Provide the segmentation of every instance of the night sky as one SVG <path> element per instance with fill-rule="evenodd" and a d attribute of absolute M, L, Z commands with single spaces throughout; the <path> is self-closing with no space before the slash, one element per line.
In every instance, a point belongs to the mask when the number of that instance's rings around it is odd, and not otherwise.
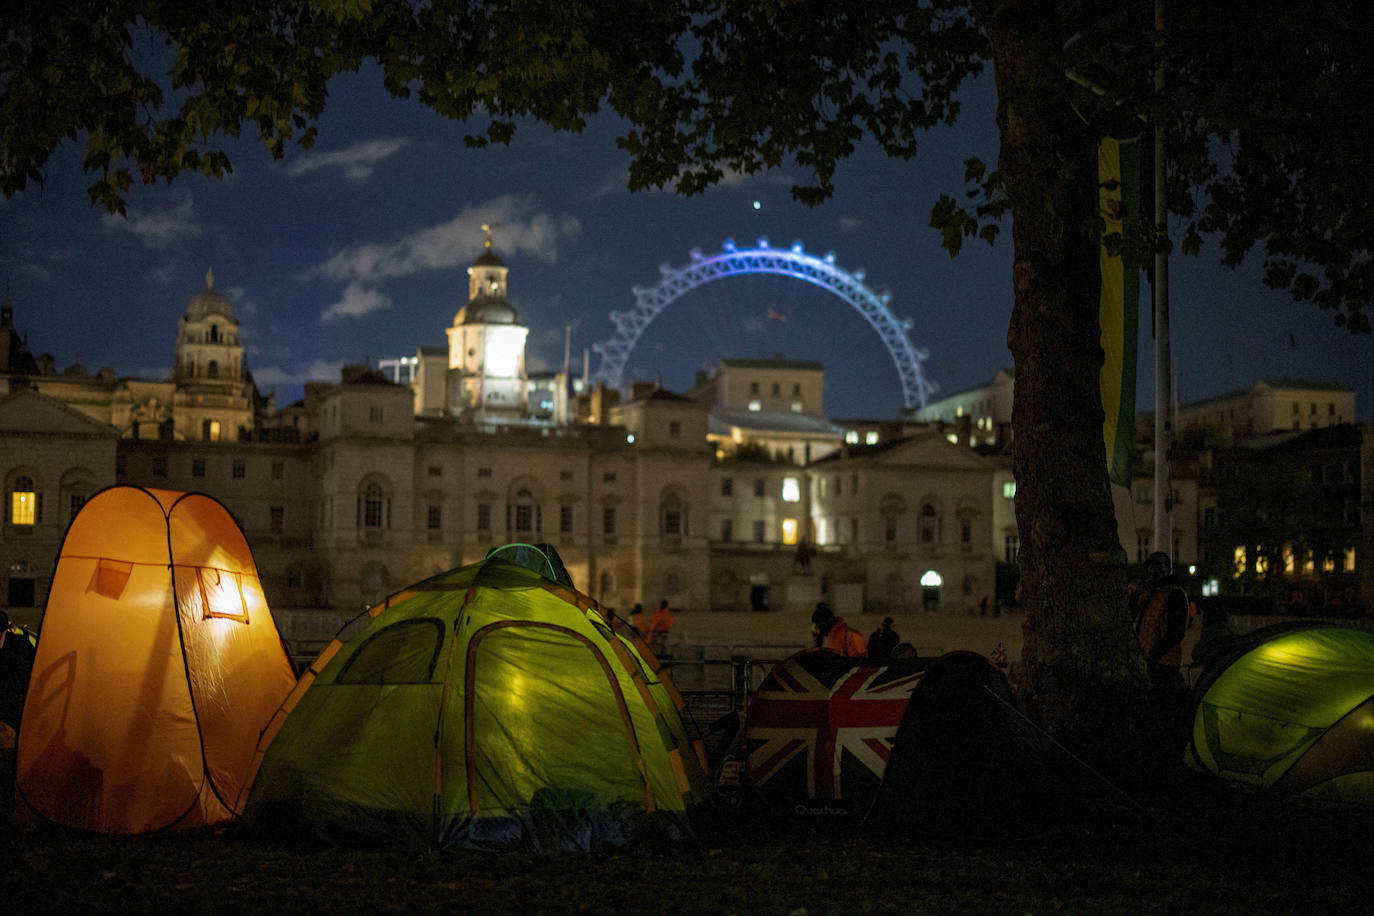
<path fill-rule="evenodd" d="M 463 126 L 385 94 L 375 69 L 335 80 L 316 145 L 275 162 L 249 139 L 227 145 L 235 170 L 224 182 L 186 174 L 169 185 L 133 188 L 126 220 L 89 205 L 77 145 L 68 142 L 48 164 L 47 181 L 0 205 L 0 264 L 19 327 L 35 354 L 52 353 L 60 370 L 78 360 L 90 370 L 111 365 L 119 375 L 158 378 L 169 375 L 179 315 L 213 268 L 216 288 L 234 302 L 251 369 L 261 389 L 283 406 L 300 397 L 306 380 L 337 381 L 340 365 L 415 354 L 417 346 L 446 346 L 445 331 L 468 294 L 465 269 L 482 251 L 481 223 L 496 223 L 495 248 L 510 269 L 508 297 L 529 329 L 528 369 L 558 369 L 570 327 L 573 370 L 581 373 L 583 352 L 615 331 L 607 313 L 633 307 L 632 286 L 658 283 L 660 265 L 685 266 L 694 248 L 713 255 L 731 238 L 743 249 L 765 236 L 777 248 L 800 241 L 809 254 L 834 253 L 839 268 L 865 271 L 867 286 L 892 292 L 891 312 L 912 321 L 911 342 L 930 353 L 922 371 L 943 396 L 982 383 L 1012 362 L 1004 341 L 1011 307 L 1011 225 L 993 249 L 973 240 L 952 260 L 927 222 L 938 193 L 962 194 L 963 159 L 975 154 L 995 161 L 994 100 L 987 77 L 966 89 L 960 125 L 928 134 L 915 161 L 901 162 L 867 146 L 840 166 L 834 199 L 815 209 L 791 202 L 788 186 L 805 174 L 793 168 L 733 179 L 697 198 L 626 190 L 627 156 L 616 149 L 617 121 L 600 117 L 579 137 L 524 123 L 509 148 L 466 149 Z M 826 364 L 826 412 L 835 418 L 895 417 L 903 401 L 898 374 L 878 335 L 854 309 L 822 289 L 778 276 L 739 276 L 704 285 L 681 297 L 647 328 L 631 355 L 624 379 L 654 379 L 679 392 L 691 386 L 695 372 L 726 358 L 788 357 Z M 1282 376 L 1354 386 L 1359 419 L 1374 418 L 1374 340 L 1334 327 L 1328 314 L 1262 287 L 1257 256 L 1236 272 L 1222 267 L 1214 244 L 1199 258 L 1175 257 L 1171 270 L 1176 389 L 1185 403 Z M 1139 407 L 1154 406 L 1147 286 L 1143 287 Z"/>

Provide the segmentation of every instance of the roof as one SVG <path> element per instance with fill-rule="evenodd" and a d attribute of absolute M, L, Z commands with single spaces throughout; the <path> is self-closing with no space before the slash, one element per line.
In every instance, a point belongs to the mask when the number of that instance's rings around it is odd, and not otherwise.
<path fill-rule="evenodd" d="M 488 247 L 474 262 L 474 266 L 484 266 L 505 267 L 504 262 Z"/>
<path fill-rule="evenodd" d="M 232 306 L 228 299 L 213 289 L 214 276 L 212 270 L 207 270 L 205 289 L 191 299 L 186 308 L 185 317 L 187 321 L 201 321 L 212 315 L 222 315 L 234 321 Z"/>
<path fill-rule="evenodd" d="M 455 325 L 472 324 L 501 324 L 516 325 L 520 324 L 517 312 L 503 297 L 481 293 L 459 311 L 455 319 Z"/>
<path fill-rule="evenodd" d="M 656 387 L 649 392 L 632 398 L 625 403 L 632 403 L 652 400 L 676 402 L 680 403 L 699 404 L 696 399 L 677 393 L 661 387 Z"/>
<path fill-rule="evenodd" d="M 822 363 L 814 361 L 795 361 L 776 357 L 771 359 L 738 359 L 730 358 L 721 360 L 721 364 L 733 368 L 772 369 L 779 369 L 790 370 L 801 369 L 823 371 L 824 367 Z"/>
<path fill-rule="evenodd" d="M 1325 383 L 1308 380 L 1287 378 L 1275 378 L 1271 379 L 1261 379 L 1249 388 L 1238 389 L 1181 404 L 1179 409 L 1186 410 L 1217 402 L 1249 396 L 1258 386 L 1263 385 L 1271 389 L 1290 390 L 1328 391 L 1353 392 L 1353 387 L 1338 383 Z"/>
<path fill-rule="evenodd" d="M 843 430 L 823 417 L 787 411 L 753 411 L 737 408 L 713 407 L 710 412 L 707 431 L 711 434 L 729 435 L 733 427 L 753 431 L 810 435 L 843 436 Z"/>

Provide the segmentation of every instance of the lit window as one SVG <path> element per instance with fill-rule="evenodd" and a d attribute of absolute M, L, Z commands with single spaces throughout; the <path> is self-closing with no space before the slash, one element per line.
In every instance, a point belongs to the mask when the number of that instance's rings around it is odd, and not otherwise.
<path fill-rule="evenodd" d="M 1246 547 L 1242 545 L 1235 548 L 1234 553 L 1234 576 L 1237 578 L 1245 572 L 1247 568 L 1247 562 Z"/>
<path fill-rule="evenodd" d="M 783 479 L 782 494 L 782 500 L 789 502 L 798 502 L 800 499 L 800 490 L 798 477 L 787 477 Z"/>
<path fill-rule="evenodd" d="M 1002 494 L 1004 499 L 1014 499 L 1016 494 L 1016 485 L 1015 481 L 1005 481 L 1002 486 Z"/>
<path fill-rule="evenodd" d="M 20 477 L 15 481 L 11 495 L 11 522 L 16 525 L 34 526 L 39 521 L 38 495 L 35 491 L 33 481 L 27 477 Z"/>
<path fill-rule="evenodd" d="M 848 430 L 845 435 L 845 442 L 848 444 L 858 444 L 859 440 L 858 432 L 854 430 Z"/>
<path fill-rule="evenodd" d="M 865 433 L 865 444 L 870 445 L 876 445 L 879 441 L 879 432 L 870 430 Z"/>
<path fill-rule="evenodd" d="M 799 413 L 803 412 L 804 407 L 803 402 L 799 401 L 793 401 L 791 404 L 791 411 L 794 412 Z"/>
<path fill-rule="evenodd" d="M 761 411 L 761 403 L 758 399 L 753 399 L 748 402 L 748 410 L 756 412 Z"/>
<path fill-rule="evenodd" d="M 206 441 L 216 442 L 220 440 L 221 434 L 221 429 L 219 421 L 213 420 L 204 420 L 202 424 L 202 438 Z"/>
<path fill-rule="evenodd" d="M 782 540 L 784 545 L 795 545 L 797 542 L 797 519 L 791 518 L 787 518 L 782 520 Z"/>

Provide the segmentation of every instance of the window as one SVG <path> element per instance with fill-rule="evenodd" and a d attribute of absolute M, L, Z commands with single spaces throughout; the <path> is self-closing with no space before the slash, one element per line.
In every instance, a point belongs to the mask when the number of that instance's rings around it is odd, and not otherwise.
<path fill-rule="evenodd" d="M 560 480 L 565 481 L 572 481 L 574 476 L 572 470 L 561 470 L 560 473 Z"/>
<path fill-rule="evenodd" d="M 271 477 L 275 480 L 280 480 L 284 478 L 284 461 L 280 460 L 273 460 L 271 466 Z"/>
<path fill-rule="evenodd" d="M 167 469 L 167 460 L 166 456 L 158 455 L 152 458 L 151 474 L 155 477 L 166 477 Z"/>
<path fill-rule="evenodd" d="M 369 421 L 372 423 L 381 423 L 383 420 L 383 407 L 379 405 L 369 405 Z"/>
<path fill-rule="evenodd" d="M 752 524 L 753 530 L 753 540 L 760 543 L 764 541 L 765 535 L 765 522 L 762 520 L 754 520 Z"/>
<path fill-rule="evenodd" d="M 791 411 L 797 413 L 802 413 L 804 409 L 803 401 L 795 400 L 791 404 Z"/>
<path fill-rule="evenodd" d="M 760 478 L 753 481 L 753 496 L 761 498 L 765 495 L 765 481 Z"/>
<path fill-rule="evenodd" d="M 1015 481 L 1005 481 L 1002 486 L 1002 495 L 1004 499 L 1014 499 L 1016 494 L 1016 485 Z"/>
<path fill-rule="evenodd" d="M 428 530 L 433 531 L 439 531 L 442 527 L 442 509 L 441 505 L 434 503 L 430 503 L 427 507 L 426 525 Z"/>
<path fill-rule="evenodd" d="M 127 472 L 127 456 L 122 453 L 116 454 L 116 476 L 121 477 L 125 476 Z"/>
<path fill-rule="evenodd" d="M 1334 403 L 1328 403 L 1328 416 L 1335 416 L 1335 407 Z"/>
<path fill-rule="evenodd" d="M 569 505 L 564 505 L 560 507 L 559 520 L 559 529 L 560 533 L 565 534 L 572 533 L 574 524 L 573 506 Z"/>
<path fill-rule="evenodd" d="M 269 525 L 270 531 L 277 534 L 281 534 L 284 529 L 284 506 L 271 506 L 269 510 Z"/>
<path fill-rule="evenodd" d="M 617 479 L 617 474 L 613 471 L 603 473 L 603 483 L 614 483 Z"/>
<path fill-rule="evenodd" d="M 793 518 L 787 518 L 782 520 L 782 544 L 792 546 L 797 543 L 798 535 L 798 526 L 797 519 Z"/>
<path fill-rule="evenodd" d="M 175 422 L 173 418 L 169 418 L 159 423 L 158 431 L 158 438 L 162 441 L 172 441 L 175 437 Z"/>
<path fill-rule="evenodd" d="M 800 490 L 798 477 L 787 477 L 783 479 L 782 494 L 782 500 L 789 502 L 796 502 L 800 501 Z"/>
<path fill-rule="evenodd" d="M 776 396 L 780 395 L 781 391 L 780 383 L 776 382 L 773 382 L 771 388 L 771 394 Z"/>
<path fill-rule="evenodd" d="M 920 509 L 920 539 L 922 543 L 934 543 L 938 537 L 938 516 L 933 505 L 925 502 Z"/>
<path fill-rule="evenodd" d="M 479 503 L 476 507 L 477 513 L 476 526 L 479 531 L 491 531 L 491 507 L 489 503 Z"/>
<path fill-rule="evenodd" d="M 209 342 L 219 342 L 219 337 L 218 328 L 216 324 L 211 324 L 209 328 Z"/>
<path fill-rule="evenodd" d="M 859 444 L 859 433 L 855 430 L 850 430 L 845 433 L 844 441 L 848 444 Z"/>
<path fill-rule="evenodd" d="M 721 481 L 721 496 L 729 496 L 733 495 L 733 478 L 729 477 L 724 477 Z"/>
<path fill-rule="evenodd" d="M 1296 402 L 1292 402 L 1292 415 L 1300 415 L 1300 410 L 1299 403 L 1295 401 Z"/>
<path fill-rule="evenodd" d="M 385 493 L 379 484 L 372 482 L 365 486 L 362 503 L 363 528 L 378 529 L 383 526 L 385 501 Z"/>
<path fill-rule="evenodd" d="M 749 387 L 749 393 L 752 395 L 756 395 L 760 393 L 760 386 L 758 381 L 751 381 Z"/>
<path fill-rule="evenodd" d="M 668 432 L 669 436 L 675 438 L 681 436 L 681 423 L 678 421 L 669 421 Z"/>
<path fill-rule="evenodd" d="M 681 508 L 673 507 L 669 507 L 664 509 L 663 522 L 664 534 L 671 537 L 679 537 L 682 533 L 682 512 Z"/>
<path fill-rule="evenodd" d="M 971 522 L 967 519 L 960 519 L 960 540 L 962 545 L 970 545 L 972 542 L 972 527 Z"/>
<path fill-rule="evenodd" d="M 203 478 L 206 474 L 206 461 L 202 458 L 197 458 L 192 460 L 192 476 L 195 478 Z"/>
<path fill-rule="evenodd" d="M 1136 559 L 1138 563 L 1143 563 L 1150 552 L 1150 534 L 1146 532 L 1138 532 L 1137 541 L 1137 554 Z"/>
<path fill-rule="evenodd" d="M 492 469 L 489 467 L 479 467 L 477 470 L 477 476 L 480 478 L 490 478 L 492 475 Z"/>
<path fill-rule="evenodd" d="M 603 534 L 607 536 L 614 536 L 616 532 L 616 510 L 614 506 L 603 507 L 602 520 L 602 524 Z"/>
<path fill-rule="evenodd" d="M 86 494 L 82 493 L 75 493 L 70 495 L 69 503 L 70 517 L 74 518 L 83 506 L 87 498 Z"/>
<path fill-rule="evenodd" d="M 521 489 L 516 495 L 514 518 L 514 530 L 519 533 L 528 533 L 535 530 L 533 496 L 529 490 Z"/>
<path fill-rule="evenodd" d="M 721 523 L 721 540 L 725 542 L 729 542 L 733 540 L 733 519 L 729 518 L 724 518 Z"/>
<path fill-rule="evenodd" d="M 218 365 L 216 360 L 210 360 L 207 366 L 207 376 L 212 379 L 218 378 Z"/>
<path fill-rule="evenodd" d="M 866 432 L 864 438 L 865 444 L 870 445 L 878 444 L 879 440 L 879 432 L 872 430 Z"/>
<path fill-rule="evenodd" d="M 17 525 L 31 526 L 41 522 L 41 497 L 35 490 L 33 480 L 26 476 L 16 479 L 12 488 L 10 502 L 10 519 L 12 524 Z"/>
<path fill-rule="evenodd" d="M 853 494 L 857 494 L 859 490 L 859 481 L 856 473 L 851 474 L 851 483 L 850 492 Z"/>
<path fill-rule="evenodd" d="M 1019 552 L 1019 538 L 1017 535 L 1007 534 L 1004 542 L 1005 550 L 1004 557 L 1007 564 L 1016 564 Z"/>
<path fill-rule="evenodd" d="M 801 385 L 798 383 L 793 383 L 792 388 L 792 394 L 795 396 L 800 396 L 802 392 L 801 391 Z"/>
<path fill-rule="evenodd" d="M 752 412 L 759 412 L 762 408 L 761 401 L 757 399 L 751 399 L 748 403 L 748 410 Z"/>
<path fill-rule="evenodd" d="M 891 545 L 896 543 L 897 537 L 897 516 L 894 514 L 889 514 L 884 517 L 884 539 L 887 544 Z"/>
<path fill-rule="evenodd" d="M 1210 530 L 1216 527 L 1216 509 L 1213 507 L 1208 507 L 1203 509 L 1203 529 Z"/>
<path fill-rule="evenodd" d="M 245 460 L 241 458 L 237 458 L 233 460 L 232 471 L 232 477 L 236 479 L 243 479 L 246 475 L 246 469 Z"/>
<path fill-rule="evenodd" d="M 215 442 L 220 440 L 221 435 L 220 422 L 207 419 L 202 422 L 202 440 Z"/>

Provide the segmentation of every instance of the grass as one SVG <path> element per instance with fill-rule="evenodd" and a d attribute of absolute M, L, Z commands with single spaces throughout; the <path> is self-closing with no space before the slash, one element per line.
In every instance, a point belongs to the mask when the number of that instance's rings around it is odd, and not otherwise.
<path fill-rule="evenodd" d="M 726 816 L 717 827 L 703 829 L 698 846 L 670 854 L 631 849 L 547 857 L 443 851 L 367 851 L 269 842 L 234 828 L 143 837 L 104 837 L 48 829 L 24 834 L 0 827 L 0 852 L 7 867 L 3 908 L 6 913 L 71 912 L 365 912 L 798 914 L 911 913 L 1105 914 L 1248 914 L 1367 912 L 1374 812 L 1317 808 L 1242 794 L 1194 777 L 1147 801 L 1108 798 L 1077 806 L 1074 812 L 1011 834 L 979 837 L 938 836 L 913 822 L 888 839 L 849 829 L 816 829 Z"/>

